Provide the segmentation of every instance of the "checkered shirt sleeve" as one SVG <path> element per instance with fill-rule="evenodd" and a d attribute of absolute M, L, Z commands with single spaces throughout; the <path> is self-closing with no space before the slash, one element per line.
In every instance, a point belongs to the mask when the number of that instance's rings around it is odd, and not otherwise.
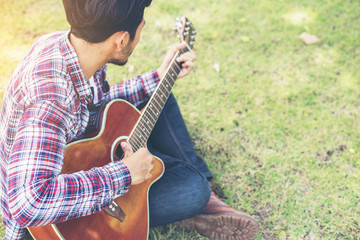
<path fill-rule="evenodd" d="M 12 218 L 23 227 L 27 227 L 54 223 L 96 212 L 106 207 L 114 197 L 117 190 L 126 192 L 131 183 L 128 170 L 122 163 L 111 163 L 103 167 L 92 169 L 88 171 L 81 171 L 70 174 L 60 174 L 66 142 L 66 130 L 67 121 L 60 112 L 65 112 L 64 107 L 57 103 L 44 101 L 28 108 L 23 114 L 10 156 L 11 160 L 8 171 L 8 203 Z"/>

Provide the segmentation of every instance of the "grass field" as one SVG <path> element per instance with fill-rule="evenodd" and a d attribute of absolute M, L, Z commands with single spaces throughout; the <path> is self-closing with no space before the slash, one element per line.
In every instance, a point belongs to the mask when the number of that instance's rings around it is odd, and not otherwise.
<path fill-rule="evenodd" d="M 360 46 L 360 0 L 244 0 L 204 0 L 190 1 L 154 0 L 145 17 L 147 22 L 142 34 L 142 39 L 127 66 L 121 68 L 111 66 L 108 75 L 109 80 L 114 83 L 157 67 L 170 44 L 176 41 L 172 31 L 175 16 L 185 15 L 192 21 L 198 32 L 195 47 L 198 57 L 195 70 L 191 75 L 178 81 L 173 91 L 178 100 L 198 153 L 206 160 L 215 176 L 214 184 L 221 190 L 221 196 L 228 204 L 255 217 L 261 225 L 258 239 L 360 239 L 360 161 Z M 0 44 L 0 100 L 11 73 L 34 41 L 43 34 L 68 27 L 60 0 L 30 0 L 12 1 L 0 0 Z M 152 229 L 150 239 L 204 239 L 196 233 L 185 233 L 169 225 Z M 321 38 L 319 43 L 307 45 L 298 38 L 304 31 Z M 1 229 L 0 238 L 4 233 Z"/>

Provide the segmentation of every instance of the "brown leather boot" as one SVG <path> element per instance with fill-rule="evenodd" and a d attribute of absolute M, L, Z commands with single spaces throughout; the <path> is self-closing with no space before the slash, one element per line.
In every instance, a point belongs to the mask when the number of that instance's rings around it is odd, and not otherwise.
<path fill-rule="evenodd" d="M 242 213 L 232 208 L 220 200 L 212 190 L 210 199 L 203 212 L 203 213 L 191 218 L 175 223 L 176 226 L 188 231 L 194 230 L 206 237 L 221 240 L 249 240 L 255 238 L 259 230 L 259 224 L 250 216 L 244 213 Z"/>

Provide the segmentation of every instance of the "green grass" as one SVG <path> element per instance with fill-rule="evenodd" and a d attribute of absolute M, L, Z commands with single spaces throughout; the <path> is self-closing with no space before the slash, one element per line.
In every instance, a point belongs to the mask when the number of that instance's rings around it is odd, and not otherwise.
<path fill-rule="evenodd" d="M 360 239 L 360 185 L 360 164 L 358 160 L 360 156 L 360 53 L 359 40 L 360 4 L 358 0 L 267 0 L 255 0 L 249 1 L 227 0 L 220 1 L 208 0 L 189 1 L 155 0 L 146 11 L 146 26 L 142 34 L 142 39 L 127 66 L 121 68 L 111 66 L 107 77 L 114 83 L 157 67 L 170 44 L 176 41 L 171 30 L 176 16 L 185 15 L 192 21 L 198 32 L 195 47 L 198 57 L 194 71 L 191 75 L 178 81 L 173 91 L 178 100 L 198 153 L 206 160 L 215 176 L 215 182 L 223 191 L 223 198 L 228 204 L 255 217 L 261 225 L 257 239 Z M 0 0 L 1 40 L 0 99 L 11 73 L 34 41 L 43 34 L 56 30 L 68 28 L 61 2 L 57 0 L 25 0 L 21 3 Z M 202 239 L 197 233 L 183 233 L 170 225 L 152 229 L 150 239 Z M 303 31 L 319 36 L 322 42 L 306 46 L 297 38 Z M 215 71 L 214 64 L 220 64 L 220 72 Z"/>

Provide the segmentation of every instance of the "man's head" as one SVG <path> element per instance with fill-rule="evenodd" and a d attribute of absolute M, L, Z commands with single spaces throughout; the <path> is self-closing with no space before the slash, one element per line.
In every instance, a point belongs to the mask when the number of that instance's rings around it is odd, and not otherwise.
<path fill-rule="evenodd" d="M 90 43 L 97 43 L 105 41 L 108 38 L 115 33 L 121 31 L 127 31 L 129 34 L 132 41 L 135 37 L 137 28 L 143 20 L 144 11 L 145 7 L 149 6 L 152 0 L 63 0 L 65 10 L 68 22 L 71 26 L 71 33 L 75 36 L 84 40 Z"/>
<path fill-rule="evenodd" d="M 113 35 L 113 42 L 116 50 L 112 52 L 110 59 L 107 61 L 110 63 L 122 66 L 126 64 L 130 55 L 131 55 L 133 51 L 140 39 L 140 34 L 145 24 L 145 20 L 142 20 L 135 33 L 132 40 L 125 41 L 126 36 L 123 32 L 119 32 Z"/>

